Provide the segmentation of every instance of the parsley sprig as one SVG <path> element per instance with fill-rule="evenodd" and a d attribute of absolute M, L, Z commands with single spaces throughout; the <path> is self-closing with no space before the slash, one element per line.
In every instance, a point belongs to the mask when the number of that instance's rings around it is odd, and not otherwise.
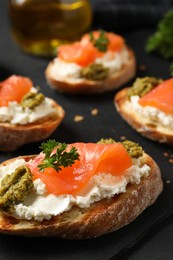
<path fill-rule="evenodd" d="M 44 171 L 45 168 L 51 167 L 55 169 L 56 171 L 60 171 L 62 169 L 62 165 L 63 167 L 72 166 L 73 163 L 74 165 L 75 160 L 79 160 L 79 154 L 77 153 L 77 149 L 74 147 L 72 147 L 70 151 L 66 152 L 67 144 L 63 143 L 60 143 L 54 140 L 49 140 L 47 141 L 42 143 L 40 147 L 45 155 L 45 157 L 42 161 L 41 164 L 38 165 L 38 169 L 39 167 L 40 171 Z M 52 153 L 55 148 L 57 149 L 53 155 Z"/>
<path fill-rule="evenodd" d="M 160 54 L 163 57 L 167 59 L 173 57 L 173 10 L 171 10 L 166 13 L 165 14 L 158 24 L 157 27 L 156 31 L 153 35 L 148 38 L 146 45 L 146 51 L 150 53 L 151 52 L 156 52 Z"/>
<path fill-rule="evenodd" d="M 100 34 L 98 38 L 96 40 L 92 32 L 90 32 L 90 40 L 97 49 L 102 52 L 106 52 L 107 51 L 107 47 L 109 43 L 109 39 L 106 36 L 105 31 L 101 30 L 100 29 Z"/>

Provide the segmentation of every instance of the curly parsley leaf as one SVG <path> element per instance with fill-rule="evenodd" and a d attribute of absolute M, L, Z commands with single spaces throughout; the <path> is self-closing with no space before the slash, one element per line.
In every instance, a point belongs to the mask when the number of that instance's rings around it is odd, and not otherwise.
<path fill-rule="evenodd" d="M 67 147 L 67 144 L 63 143 L 56 142 L 55 140 L 48 140 L 47 142 L 43 142 L 40 147 L 45 155 L 45 157 L 42 161 L 41 164 L 37 165 L 41 172 L 42 171 L 46 168 L 51 167 L 55 169 L 56 171 L 60 171 L 62 169 L 62 165 L 64 167 L 72 166 L 75 162 L 75 160 L 79 160 L 79 154 L 77 153 L 77 149 L 74 147 L 71 148 L 70 151 L 66 151 Z M 55 148 L 57 148 L 56 149 L 55 153 L 52 153 Z"/>
<path fill-rule="evenodd" d="M 169 10 L 163 17 L 162 20 L 158 23 L 156 32 L 151 36 L 148 39 L 146 45 L 146 50 L 148 53 L 152 52 L 156 52 L 158 53 L 165 58 L 169 58 L 173 57 L 173 10 Z"/>
<path fill-rule="evenodd" d="M 109 45 L 109 40 L 106 36 L 106 35 L 105 31 L 101 30 L 100 29 L 100 34 L 98 38 L 96 40 L 92 32 L 90 32 L 90 40 L 97 49 L 102 52 L 106 52 L 107 51 L 108 43 Z"/>

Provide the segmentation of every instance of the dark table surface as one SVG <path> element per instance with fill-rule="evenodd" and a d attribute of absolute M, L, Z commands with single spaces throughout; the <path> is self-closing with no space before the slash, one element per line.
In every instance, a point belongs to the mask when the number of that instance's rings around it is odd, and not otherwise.
<path fill-rule="evenodd" d="M 173 259 L 173 198 L 173 165 L 170 161 L 173 155 L 173 148 L 166 145 L 156 143 L 142 137 L 129 127 L 120 117 L 116 111 L 113 104 L 113 98 L 116 92 L 114 91 L 106 94 L 86 97 L 82 96 L 76 97 L 58 93 L 49 88 L 44 76 L 44 71 L 49 61 L 48 59 L 38 58 L 27 55 L 21 52 L 13 42 L 10 35 L 7 7 L 7 1 L 0 1 L 0 81 L 13 74 L 23 75 L 31 78 L 35 85 L 39 85 L 43 93 L 48 96 L 53 98 L 63 106 L 66 112 L 66 117 L 61 125 L 51 137 L 63 142 L 73 142 L 78 141 L 91 142 L 95 142 L 103 137 L 106 138 L 112 137 L 119 141 L 123 135 L 132 140 L 139 142 L 144 148 L 157 162 L 161 168 L 164 184 L 164 190 L 155 204 L 146 210 L 132 223 L 118 231 L 108 235 L 91 240 L 81 241 L 65 241 L 49 238 L 24 238 L 12 236 L 0 235 L 0 259 L 5 259 L 9 260 L 16 259 L 60 259 L 64 260 L 69 259 L 130 259 L 128 260 L 143 259 L 153 260 L 162 259 Z M 154 30 L 154 28 L 143 28 L 131 31 L 122 34 L 126 37 L 128 45 L 132 47 L 136 53 L 138 65 L 137 76 L 144 76 L 146 75 L 160 77 L 165 79 L 170 77 L 169 69 L 170 61 L 163 60 L 161 57 L 146 54 L 144 50 L 145 42 L 147 38 Z M 41 143 L 37 143 L 24 146 L 18 150 L 12 153 L 0 153 L 0 162 L 9 158 L 15 157 L 19 155 L 39 153 L 38 147 Z M 74 122 L 74 115 L 80 115 L 84 116 L 84 120 L 78 123 Z M 98 116 L 92 116 L 90 111 L 94 108 L 98 108 L 99 112 Z M 164 156 L 165 152 L 168 156 Z"/>

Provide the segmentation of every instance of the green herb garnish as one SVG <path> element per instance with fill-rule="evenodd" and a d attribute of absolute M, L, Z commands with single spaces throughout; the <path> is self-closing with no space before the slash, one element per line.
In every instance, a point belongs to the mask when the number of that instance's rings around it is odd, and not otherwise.
<path fill-rule="evenodd" d="M 157 27 L 157 31 L 151 36 L 149 38 L 147 41 L 146 46 L 146 51 L 149 52 L 157 52 L 162 56 L 165 58 L 169 58 L 173 57 L 173 10 L 171 10 L 164 15 L 162 20 L 158 23 Z"/>
<path fill-rule="evenodd" d="M 109 43 L 109 39 L 106 37 L 105 32 L 106 31 L 100 30 L 100 34 L 98 38 L 99 39 L 95 39 L 93 34 L 91 31 L 89 35 L 90 35 L 90 40 L 97 49 L 102 52 L 106 52 L 107 51 L 107 47 Z"/>
<path fill-rule="evenodd" d="M 79 154 L 77 153 L 77 149 L 74 147 L 72 147 L 70 151 L 66 152 L 67 144 L 63 143 L 60 143 L 54 140 L 49 140 L 47 141 L 42 143 L 40 147 L 45 155 L 45 157 L 42 161 L 41 164 L 37 165 L 41 172 L 42 171 L 46 168 L 51 167 L 55 169 L 56 171 L 60 171 L 62 166 L 64 167 L 71 166 L 74 164 L 75 160 L 79 160 Z M 55 154 L 54 152 L 52 155 L 52 153 L 55 148 L 56 148 Z"/>

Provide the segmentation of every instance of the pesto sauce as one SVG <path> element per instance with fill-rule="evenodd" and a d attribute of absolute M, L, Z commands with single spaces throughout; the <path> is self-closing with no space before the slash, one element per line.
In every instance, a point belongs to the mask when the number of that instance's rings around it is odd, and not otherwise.
<path fill-rule="evenodd" d="M 1 209 L 6 212 L 11 213 L 14 211 L 14 206 L 24 201 L 24 200 L 34 187 L 32 179 L 32 175 L 29 169 L 30 168 L 28 168 L 24 166 L 20 166 L 10 175 L 8 174 L 3 178 L 1 182 L 0 193 L 0 209 Z"/>
<path fill-rule="evenodd" d="M 42 93 L 35 93 L 31 92 L 31 93 L 26 94 L 23 98 L 21 102 L 21 106 L 24 108 L 28 108 L 32 109 L 41 104 L 45 97 L 44 96 Z"/>
<path fill-rule="evenodd" d="M 114 139 L 110 138 L 106 139 L 102 138 L 101 140 L 96 143 L 99 144 L 111 144 L 116 143 Z"/>
<path fill-rule="evenodd" d="M 145 95 L 158 85 L 163 81 L 163 80 L 155 78 L 156 77 L 144 77 L 142 78 L 137 78 L 133 84 L 128 90 L 128 97 L 130 98 L 132 96 L 137 95 L 141 97 Z"/>
<path fill-rule="evenodd" d="M 109 71 L 107 67 L 106 69 L 102 64 L 98 64 L 94 63 L 90 65 L 85 68 L 82 69 L 81 73 L 81 77 L 91 80 L 96 80 L 94 81 L 106 79 L 108 76 Z"/>
<path fill-rule="evenodd" d="M 121 142 L 124 147 L 132 159 L 133 158 L 138 158 L 143 155 L 143 149 L 138 143 L 127 140 L 126 140 L 122 142 Z M 101 140 L 96 143 L 101 144 L 112 144 L 117 142 L 111 138 L 107 139 L 103 139 L 103 137 Z"/>
<path fill-rule="evenodd" d="M 126 140 L 122 142 L 122 144 L 132 159 L 133 158 L 138 158 L 143 155 L 143 149 L 138 143 L 127 140 Z"/>

